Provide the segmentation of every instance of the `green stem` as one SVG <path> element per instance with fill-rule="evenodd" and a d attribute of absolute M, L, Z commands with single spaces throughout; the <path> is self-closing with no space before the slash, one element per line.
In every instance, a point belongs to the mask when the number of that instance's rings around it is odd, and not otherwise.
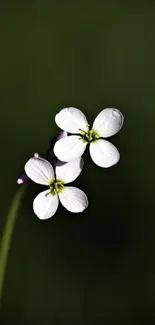
<path fill-rule="evenodd" d="M 0 250 L 0 302 L 1 302 L 3 286 L 4 282 L 5 272 L 7 264 L 7 260 L 10 247 L 11 240 L 14 228 L 18 210 L 20 206 L 25 190 L 25 186 L 21 186 L 18 190 L 13 200 L 8 214 L 4 231 L 2 237 L 1 245 Z"/>

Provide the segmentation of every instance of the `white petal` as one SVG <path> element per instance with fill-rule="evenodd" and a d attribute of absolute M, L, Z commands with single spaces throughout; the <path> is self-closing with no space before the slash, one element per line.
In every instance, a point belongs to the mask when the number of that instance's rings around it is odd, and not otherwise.
<path fill-rule="evenodd" d="M 93 126 L 94 129 L 98 131 L 100 136 L 103 137 L 109 137 L 117 133 L 121 128 L 124 122 L 124 118 L 121 112 L 118 110 L 114 108 L 107 108 L 103 110 L 102 110 L 99 114 L 94 121 Z"/>
<path fill-rule="evenodd" d="M 83 159 L 80 157 L 67 163 L 64 163 L 60 161 L 57 162 L 56 171 L 55 169 L 56 174 L 56 178 L 59 179 L 63 180 L 64 184 L 69 183 L 73 181 L 78 177 L 82 170 L 84 163 Z"/>
<path fill-rule="evenodd" d="M 55 120 L 56 124 L 63 130 L 73 134 L 80 133 L 80 129 L 85 129 L 87 124 L 88 124 L 87 120 L 84 114 L 78 109 L 73 107 L 68 107 L 70 108 L 63 108 L 57 115 L 56 113 Z"/>
<path fill-rule="evenodd" d="M 110 167 L 118 162 L 120 158 L 120 155 L 118 151 L 115 146 L 111 143 L 105 140 L 101 139 L 100 139 L 95 143 L 91 143 L 90 146 L 90 153 L 91 157 L 95 164 L 96 164 L 101 167 L 106 167 L 104 168 Z"/>
<path fill-rule="evenodd" d="M 52 166 L 47 160 L 40 158 L 33 158 L 29 159 L 25 166 L 25 171 L 28 177 L 36 183 L 44 185 L 48 185 L 48 181 L 54 178 L 54 171 Z"/>
<path fill-rule="evenodd" d="M 65 188 L 63 192 L 58 194 L 60 201 L 65 208 L 69 211 L 75 213 L 82 212 L 87 208 L 88 204 L 88 199 L 85 193 L 81 190 L 75 187 L 66 187 L 65 185 Z"/>
<path fill-rule="evenodd" d="M 84 143 L 77 134 L 72 136 L 69 136 L 65 138 L 58 140 L 55 145 L 53 150 L 54 152 L 54 153 L 58 159 L 64 162 L 67 162 L 73 160 L 82 156 L 86 148 L 87 143 Z"/>
<path fill-rule="evenodd" d="M 42 192 L 34 199 L 33 204 L 33 208 L 34 212 L 38 217 L 40 219 L 45 220 L 43 219 L 48 219 L 54 215 L 57 210 L 59 202 L 58 195 L 53 195 L 49 194 L 49 190 L 47 190 Z"/>

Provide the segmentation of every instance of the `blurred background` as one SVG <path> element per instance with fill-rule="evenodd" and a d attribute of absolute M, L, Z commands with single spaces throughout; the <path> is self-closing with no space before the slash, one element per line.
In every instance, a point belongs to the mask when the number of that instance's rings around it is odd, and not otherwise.
<path fill-rule="evenodd" d="M 90 324 L 120 325 L 155 324 L 155 217 L 154 213 L 155 165 L 155 126 L 155 5 L 154 1 L 109 1 L 79 0 L 23 1 L 19 2 L 7 0 L 0 3 L 0 121 L 1 155 L 0 163 L 1 197 L 0 239 L 3 233 L 8 210 L 17 188 L 16 180 L 22 170 L 25 163 L 36 151 L 45 151 L 48 147 L 49 138 L 59 130 L 54 121 L 55 114 L 63 107 L 72 106 L 79 108 L 86 114 L 91 124 L 95 117 L 105 107 L 116 107 L 125 115 L 125 123 L 123 129 L 109 140 L 117 147 L 121 154 L 121 161 L 115 166 L 108 169 L 102 169 L 93 164 L 87 153 L 85 155 L 85 167 L 83 172 L 74 184 L 84 190 L 88 194 L 90 205 L 84 213 L 73 215 L 60 206 L 57 214 L 47 221 L 40 221 L 32 212 L 32 201 L 42 188 L 30 182 L 26 192 L 19 213 L 12 239 L 5 280 L 0 316 L 0 324 L 5 325 L 15 324 L 26 325 L 44 324 L 49 325 L 73 324 L 78 325 Z"/>

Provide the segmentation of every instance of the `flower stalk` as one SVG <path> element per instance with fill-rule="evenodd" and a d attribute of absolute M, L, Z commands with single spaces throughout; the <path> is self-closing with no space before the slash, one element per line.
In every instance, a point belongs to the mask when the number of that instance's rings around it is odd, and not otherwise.
<path fill-rule="evenodd" d="M 4 231 L 2 237 L 0 248 L 0 304 L 1 302 L 4 282 L 6 269 L 7 265 L 8 256 L 10 248 L 11 241 L 16 220 L 18 213 L 19 208 L 26 188 L 25 186 L 21 186 L 17 191 L 13 200 L 9 211 L 8 214 Z"/>

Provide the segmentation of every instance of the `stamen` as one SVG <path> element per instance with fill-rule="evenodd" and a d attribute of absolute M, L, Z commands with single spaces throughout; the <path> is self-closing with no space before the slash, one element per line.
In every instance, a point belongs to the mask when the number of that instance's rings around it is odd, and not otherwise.
<path fill-rule="evenodd" d="M 62 180 L 59 179 L 57 180 L 52 179 L 49 183 L 49 188 L 50 194 L 55 195 L 58 193 L 62 192 L 64 188 L 64 184 Z"/>
<path fill-rule="evenodd" d="M 89 129 L 89 126 L 87 126 L 87 130 L 81 130 L 81 135 L 80 139 L 85 142 L 88 143 L 96 142 L 99 138 L 99 135 L 97 131 L 93 129 Z"/>

